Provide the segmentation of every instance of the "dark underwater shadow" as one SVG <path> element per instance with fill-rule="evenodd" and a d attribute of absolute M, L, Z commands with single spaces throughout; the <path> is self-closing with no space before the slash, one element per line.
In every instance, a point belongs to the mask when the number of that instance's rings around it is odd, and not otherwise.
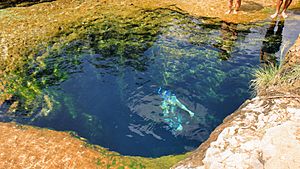
<path fill-rule="evenodd" d="M 56 1 L 54 0 L 1 0 L 0 3 L 0 9 L 3 9 L 11 7 L 26 7 L 34 5 L 40 3 L 49 2 Z"/>
<path fill-rule="evenodd" d="M 270 23 L 270 24 L 265 35 L 265 40 L 264 38 L 263 43 L 260 52 L 260 61 L 262 66 L 273 65 L 271 66 L 276 66 L 278 63 L 275 53 L 278 53 L 276 52 L 280 51 L 280 47 L 282 43 L 282 35 L 284 27 L 284 20 L 276 21 L 275 20 Z M 277 30 L 276 28 L 277 26 Z"/>

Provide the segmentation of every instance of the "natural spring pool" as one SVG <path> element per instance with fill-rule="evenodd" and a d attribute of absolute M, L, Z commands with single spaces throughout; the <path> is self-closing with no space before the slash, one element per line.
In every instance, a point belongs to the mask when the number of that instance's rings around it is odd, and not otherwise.
<path fill-rule="evenodd" d="M 134 155 L 152 157 L 186 152 L 197 148 L 201 142 L 205 141 L 213 129 L 222 122 L 224 118 L 235 110 L 247 99 L 251 97 L 250 83 L 253 71 L 257 68 L 269 64 L 278 64 L 279 60 L 293 43 L 300 32 L 300 15 L 296 13 L 287 20 L 275 22 L 271 21 L 257 24 L 248 25 L 227 23 L 205 18 L 195 18 L 185 14 L 165 9 L 160 9 L 151 11 L 141 11 L 138 18 L 120 18 L 105 16 L 103 21 L 90 23 L 83 27 L 75 27 L 65 34 L 60 36 L 54 41 L 39 47 L 34 58 L 28 59 L 27 63 L 20 69 L 5 77 L 13 83 L 7 86 L 7 92 L 13 93 L 13 97 L 0 106 L 0 121 L 15 121 L 21 123 L 63 131 L 74 131 L 80 136 L 85 138 L 91 143 L 100 145 L 125 155 Z M 67 42 L 61 41 L 62 37 L 72 36 L 74 32 L 79 34 L 78 38 Z M 187 111 L 194 112 L 192 117 Z M 16 105 L 14 111 L 10 108 Z"/>

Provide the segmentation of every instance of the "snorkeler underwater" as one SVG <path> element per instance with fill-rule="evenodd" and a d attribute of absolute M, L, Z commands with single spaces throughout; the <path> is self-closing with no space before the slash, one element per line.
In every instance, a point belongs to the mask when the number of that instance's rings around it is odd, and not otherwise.
<path fill-rule="evenodd" d="M 185 111 L 190 114 L 191 119 L 194 115 L 195 114 L 191 111 L 182 103 L 177 99 L 176 95 L 169 90 L 164 90 L 160 87 L 158 90 L 158 92 L 159 96 L 163 99 L 160 106 L 163 112 L 164 121 L 171 127 L 173 131 L 181 131 L 183 130 L 182 121 L 182 115 L 177 112 L 178 107 L 179 108 Z"/>

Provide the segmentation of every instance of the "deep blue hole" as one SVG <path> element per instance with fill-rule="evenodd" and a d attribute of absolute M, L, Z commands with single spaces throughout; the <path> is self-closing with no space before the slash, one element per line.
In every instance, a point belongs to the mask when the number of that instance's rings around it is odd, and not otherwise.
<path fill-rule="evenodd" d="M 3 121 L 13 120 L 22 123 L 51 128 L 58 130 L 70 130 L 85 138 L 91 143 L 97 144 L 125 155 L 134 155 L 154 157 L 165 155 L 182 153 L 195 149 L 202 142 L 207 139 L 212 130 L 221 123 L 224 118 L 235 110 L 247 99 L 251 97 L 249 86 L 253 71 L 260 66 L 266 64 L 276 64 L 279 60 L 282 50 L 287 47 L 282 44 L 291 46 L 292 42 L 288 43 L 288 39 L 293 42 L 300 31 L 295 28 L 300 25 L 299 21 L 289 20 L 285 22 L 273 22 L 267 23 L 262 26 L 240 25 L 222 22 L 205 23 L 206 19 L 186 17 L 182 14 L 173 12 L 167 15 L 162 10 L 155 13 L 145 13 L 145 18 L 163 19 L 168 16 L 168 20 L 154 27 L 150 21 L 149 26 L 141 27 L 149 21 L 122 24 L 114 21 L 109 21 L 101 25 L 100 30 L 91 28 L 82 38 L 62 46 L 58 51 L 49 46 L 49 56 L 44 60 L 46 67 L 37 69 L 38 65 L 28 65 L 28 73 L 40 82 L 44 81 L 43 92 L 53 100 L 53 107 L 47 116 L 40 115 L 41 109 L 47 103 L 43 103 L 39 109 L 32 109 L 34 116 L 27 118 L 1 116 Z M 163 99 L 158 92 L 159 88 L 176 96 L 179 102 L 195 114 L 192 118 L 187 111 L 169 101 L 162 109 Z M 10 103 L 8 102 L 0 107 L 3 114 Z M 183 126 L 181 130 L 177 129 L 179 124 Z M 38 56 L 46 52 L 42 50 Z"/>

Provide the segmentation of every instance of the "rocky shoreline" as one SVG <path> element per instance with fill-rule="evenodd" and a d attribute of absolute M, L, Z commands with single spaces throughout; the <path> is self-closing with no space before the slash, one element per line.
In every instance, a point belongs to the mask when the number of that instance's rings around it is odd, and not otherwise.
<path fill-rule="evenodd" d="M 225 119 L 223 123 L 213 131 L 209 139 L 205 142 L 186 159 L 182 161 L 174 167 L 175 169 L 192 168 L 202 169 L 207 168 L 213 169 L 228 168 L 260 168 L 273 169 L 296 168 L 300 168 L 300 91 L 299 79 L 292 81 L 289 88 L 286 92 L 276 90 L 276 86 L 269 86 L 264 92 L 258 93 L 258 96 L 245 102 L 239 109 Z M 278 76 L 282 76 L 282 72 L 286 72 L 294 67 L 300 65 L 300 35 L 298 40 L 288 53 Z"/>

